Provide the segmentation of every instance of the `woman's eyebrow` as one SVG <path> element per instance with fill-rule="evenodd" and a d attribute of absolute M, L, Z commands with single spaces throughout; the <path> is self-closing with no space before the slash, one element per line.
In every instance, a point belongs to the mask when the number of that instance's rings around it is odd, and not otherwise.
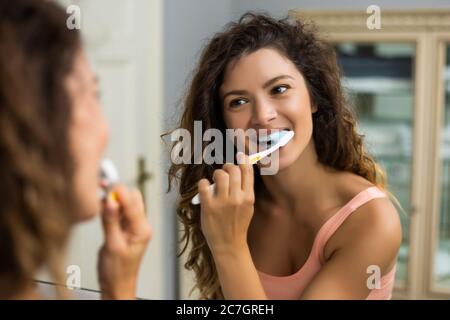
<path fill-rule="evenodd" d="M 230 91 L 225 94 L 224 95 L 222 99 L 225 100 L 226 97 L 230 95 L 244 95 L 248 94 L 248 91 L 244 90 L 232 90 L 234 91 Z"/>
<path fill-rule="evenodd" d="M 279 80 L 287 78 L 294 80 L 295 80 L 292 76 L 286 75 L 282 75 L 275 77 L 267 81 L 263 86 L 264 89 L 270 86 L 274 83 L 278 81 Z"/>

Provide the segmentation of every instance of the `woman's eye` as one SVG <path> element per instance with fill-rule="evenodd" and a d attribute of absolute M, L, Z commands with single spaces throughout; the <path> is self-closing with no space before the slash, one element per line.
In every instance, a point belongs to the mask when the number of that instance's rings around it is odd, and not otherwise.
<path fill-rule="evenodd" d="M 246 103 L 248 101 L 244 99 L 236 99 L 230 102 L 230 104 L 231 107 L 237 107 Z"/>
<path fill-rule="evenodd" d="M 279 94 L 283 93 L 288 90 L 288 86 L 284 85 L 279 85 L 281 86 L 278 86 L 272 89 L 272 94 Z"/>

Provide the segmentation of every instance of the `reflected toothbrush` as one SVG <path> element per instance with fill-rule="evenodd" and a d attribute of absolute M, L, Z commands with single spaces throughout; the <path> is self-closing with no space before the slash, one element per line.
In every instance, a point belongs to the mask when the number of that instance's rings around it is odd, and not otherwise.
<path fill-rule="evenodd" d="M 119 175 L 117 170 L 113 162 L 109 159 L 103 159 L 100 166 L 100 179 L 105 185 L 101 187 L 100 194 L 100 200 L 105 201 L 109 195 L 113 200 L 117 200 L 117 195 L 111 191 L 114 185 L 119 182 Z"/>

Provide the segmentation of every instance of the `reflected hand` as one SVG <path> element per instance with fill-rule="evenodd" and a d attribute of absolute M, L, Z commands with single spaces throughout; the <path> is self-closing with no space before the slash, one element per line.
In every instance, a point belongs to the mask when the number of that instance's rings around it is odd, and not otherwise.
<path fill-rule="evenodd" d="M 103 245 L 99 252 L 98 268 L 99 280 L 103 299 L 134 299 L 136 296 L 136 291 L 138 274 L 141 261 L 151 237 L 152 232 L 149 224 L 146 219 L 142 196 L 138 191 L 128 189 L 121 185 L 117 185 L 113 189 L 111 193 L 117 195 L 118 201 L 114 200 L 110 195 L 104 203 L 102 209 L 102 220 L 105 240 Z"/>

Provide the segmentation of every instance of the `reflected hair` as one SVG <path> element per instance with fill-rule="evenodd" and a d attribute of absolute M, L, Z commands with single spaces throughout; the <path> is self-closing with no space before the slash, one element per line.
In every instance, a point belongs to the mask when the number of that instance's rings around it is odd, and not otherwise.
<path fill-rule="evenodd" d="M 68 128 L 71 116 L 71 105 L 64 81 L 72 69 L 76 55 L 81 46 L 79 32 L 66 27 L 67 16 L 63 8 L 52 1 L 28 0 L 0 1 L 0 271 L 0 297 L 12 298 L 21 294 L 31 286 L 37 271 L 46 268 L 57 283 L 65 283 L 62 267 L 63 254 L 73 217 L 72 183 L 73 167 L 69 146 Z"/>

